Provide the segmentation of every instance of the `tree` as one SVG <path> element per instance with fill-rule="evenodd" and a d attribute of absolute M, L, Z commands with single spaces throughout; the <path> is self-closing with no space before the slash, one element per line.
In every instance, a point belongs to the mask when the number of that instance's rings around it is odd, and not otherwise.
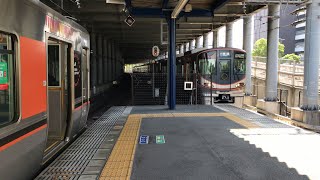
<path fill-rule="evenodd" d="M 299 63 L 301 58 L 301 57 L 293 53 L 291 54 L 287 54 L 283 57 L 282 58 L 282 59 L 287 60 L 291 60 L 297 62 L 295 63 Z"/>
<path fill-rule="evenodd" d="M 253 56 L 267 57 L 267 39 L 263 38 L 260 39 L 255 42 L 253 52 L 252 51 Z M 284 56 L 284 52 L 285 48 L 284 44 L 283 44 L 279 42 L 279 47 L 278 45 L 279 52 L 278 57 L 279 55 L 279 58 Z"/>

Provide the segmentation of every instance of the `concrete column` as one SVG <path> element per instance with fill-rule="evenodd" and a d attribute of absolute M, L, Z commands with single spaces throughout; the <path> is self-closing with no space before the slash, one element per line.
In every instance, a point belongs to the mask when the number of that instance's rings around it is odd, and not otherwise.
<path fill-rule="evenodd" d="M 91 41 L 90 39 L 91 44 L 92 54 L 91 53 L 90 65 L 91 65 L 90 69 L 91 75 L 90 73 L 91 81 L 91 86 L 94 87 L 97 85 L 97 56 L 96 39 L 96 35 L 95 33 L 91 33 Z M 94 93 L 96 92 L 94 91 L 93 91 Z"/>
<path fill-rule="evenodd" d="M 312 0 L 312 4 L 307 4 L 306 23 L 305 43 L 304 68 L 304 75 L 303 98 L 303 103 L 301 109 L 306 110 L 319 110 L 318 95 L 318 88 L 319 80 L 318 82 L 319 72 L 319 67 L 320 53 L 319 49 L 320 45 L 320 0 Z"/>
<path fill-rule="evenodd" d="M 104 38 L 103 45 L 103 53 L 104 51 L 103 56 L 103 78 L 104 76 L 103 80 L 104 84 L 107 83 L 108 79 L 107 80 L 108 76 L 108 70 L 107 72 L 108 66 L 108 56 L 107 52 L 108 54 L 107 44 L 107 40 L 108 39 Z"/>
<path fill-rule="evenodd" d="M 179 54 L 184 53 L 184 45 L 183 43 L 180 47 L 180 51 L 178 52 L 181 53 Z"/>
<path fill-rule="evenodd" d="M 103 37 L 104 36 L 100 35 L 98 37 L 98 48 L 97 46 L 98 50 L 98 83 L 100 86 L 103 82 L 103 71 L 102 73 L 103 69 Z"/>
<path fill-rule="evenodd" d="M 232 33 L 233 29 L 233 23 L 231 22 L 232 23 L 227 23 L 226 28 L 226 42 L 225 47 L 233 47 L 233 31 Z"/>
<path fill-rule="evenodd" d="M 213 39 L 212 37 L 213 41 L 213 46 L 212 44 L 213 48 L 217 48 L 218 46 L 218 30 L 214 30 L 212 33 Z"/>
<path fill-rule="evenodd" d="M 194 39 L 190 41 L 189 45 L 189 49 L 192 50 L 196 48 L 196 43 L 195 39 Z"/>
<path fill-rule="evenodd" d="M 114 48 L 115 50 L 115 44 L 113 40 L 111 42 L 111 68 L 112 66 L 111 71 L 112 77 L 111 75 L 112 78 L 112 82 L 115 78 L 115 74 L 114 67 L 115 64 L 114 61 L 115 57 L 115 53 Z"/>
<path fill-rule="evenodd" d="M 196 38 L 196 48 L 202 48 L 203 46 L 203 36 L 200 36 Z"/>
<path fill-rule="evenodd" d="M 268 48 L 267 56 L 267 60 L 266 79 L 266 91 L 265 89 L 266 94 L 265 101 L 277 101 L 277 96 L 278 74 L 278 53 L 279 33 L 280 9 L 280 5 L 269 5 L 268 8 L 268 16 L 272 18 L 268 18 L 268 33 L 267 40 L 268 38 L 267 50 Z"/>
<path fill-rule="evenodd" d="M 107 43 L 108 49 L 108 80 L 109 82 L 112 81 L 112 62 L 111 58 L 112 60 L 111 51 L 111 42 L 109 39 Z"/>
<path fill-rule="evenodd" d="M 190 43 L 186 43 L 185 45 L 185 49 L 184 52 L 186 52 L 190 50 Z"/>
<path fill-rule="evenodd" d="M 203 36 L 203 47 L 205 48 L 209 48 L 209 39 L 210 31 L 209 33 L 205 33 Z"/>
<path fill-rule="evenodd" d="M 243 20 L 243 49 L 247 52 L 246 59 L 246 78 L 247 76 L 245 83 L 245 95 L 252 95 L 252 91 L 251 74 L 251 70 L 252 54 L 254 37 L 254 33 L 253 29 L 254 25 L 254 20 L 253 16 L 248 16 L 250 17 L 244 17 Z"/>

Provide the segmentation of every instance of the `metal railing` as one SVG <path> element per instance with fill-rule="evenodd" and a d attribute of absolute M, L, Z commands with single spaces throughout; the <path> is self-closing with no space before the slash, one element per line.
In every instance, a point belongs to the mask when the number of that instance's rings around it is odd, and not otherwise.
<path fill-rule="evenodd" d="M 186 75 L 187 74 L 176 74 L 176 104 L 184 104 L 191 105 L 202 104 L 211 105 L 214 103 L 214 99 L 213 95 L 217 92 L 211 88 L 210 84 L 215 80 L 216 76 L 211 74 L 206 75 L 194 73 Z M 167 73 L 131 73 L 132 99 L 132 105 L 166 105 L 168 92 L 167 91 Z M 184 90 L 184 84 L 186 81 L 193 82 L 193 86 L 192 90 Z M 199 80 L 201 75 L 202 79 L 207 79 L 204 87 Z"/>
<path fill-rule="evenodd" d="M 293 61 L 289 60 L 280 59 L 279 61 L 278 72 L 278 80 L 280 84 L 286 85 L 294 87 L 301 88 L 303 87 L 303 83 L 304 75 L 303 77 L 304 67 L 302 63 L 297 63 Z M 261 79 L 266 79 L 266 58 L 262 57 L 253 57 L 251 75 L 256 78 Z M 320 90 L 320 86 L 319 84 L 319 88 Z"/>

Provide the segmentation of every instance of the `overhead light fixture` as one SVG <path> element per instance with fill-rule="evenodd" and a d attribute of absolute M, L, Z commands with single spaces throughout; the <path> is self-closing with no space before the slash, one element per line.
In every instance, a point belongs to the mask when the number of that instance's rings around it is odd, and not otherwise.
<path fill-rule="evenodd" d="M 106 3 L 109 4 L 121 4 L 125 5 L 125 1 L 123 0 L 106 0 Z"/>
<path fill-rule="evenodd" d="M 134 23 L 135 21 L 135 20 L 132 16 L 128 15 L 126 19 L 124 21 L 127 25 L 131 27 Z"/>

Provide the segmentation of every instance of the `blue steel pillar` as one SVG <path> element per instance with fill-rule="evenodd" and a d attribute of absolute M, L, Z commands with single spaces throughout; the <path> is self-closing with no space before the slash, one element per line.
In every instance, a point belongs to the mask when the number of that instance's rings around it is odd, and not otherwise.
<path fill-rule="evenodd" d="M 174 110 L 176 106 L 176 21 L 177 20 L 170 17 L 167 19 L 168 25 L 169 38 L 168 51 L 169 51 L 168 58 L 168 68 L 169 76 L 168 87 L 169 92 L 168 105 L 170 110 Z"/>

